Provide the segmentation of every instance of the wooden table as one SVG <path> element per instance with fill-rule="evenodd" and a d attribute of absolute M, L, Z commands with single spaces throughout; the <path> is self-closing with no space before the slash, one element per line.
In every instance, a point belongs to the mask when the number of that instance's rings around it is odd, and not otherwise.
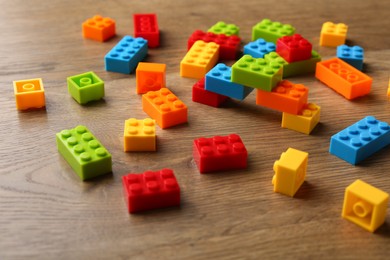
<path fill-rule="evenodd" d="M 387 222 L 373 234 L 341 218 L 341 212 L 345 188 L 357 179 L 361 179 L 390 193 L 389 146 L 355 167 L 328 153 L 330 136 L 368 115 L 372 115 L 383 121 L 390 122 L 390 104 L 386 96 L 390 70 L 389 1 L 287 1 L 281 5 L 273 1 L 165 1 L 161 0 L 139 1 L 43 1 L 1 0 L 0 39 L 0 118 L 0 258 L 97 259 L 103 258 L 176 259 L 250 258 L 259 259 L 281 259 L 388 258 L 390 250 L 390 214 L 387 212 Z M 321 122 L 310 136 L 281 128 L 281 113 L 256 106 L 254 92 L 242 102 L 232 101 L 218 109 L 191 102 L 191 89 L 196 80 L 179 77 L 179 63 L 185 54 L 187 37 L 196 29 L 206 30 L 219 20 L 237 24 L 244 43 L 250 41 L 252 26 L 264 18 L 294 25 L 299 33 L 310 40 L 325 60 L 335 56 L 335 48 L 319 47 L 319 35 L 322 24 L 327 21 L 342 22 L 348 24 L 348 44 L 361 45 L 365 50 L 365 72 L 373 78 L 372 93 L 350 102 L 315 79 L 313 75 L 291 78 L 292 82 L 304 84 L 310 88 L 309 100 L 322 106 Z M 132 14 L 150 12 L 157 13 L 162 36 L 161 48 L 150 49 L 146 62 L 167 63 L 167 86 L 189 106 L 189 123 L 166 130 L 158 129 L 158 153 L 124 153 L 122 139 L 124 120 L 133 117 L 142 119 L 148 116 L 141 109 L 141 96 L 135 94 L 135 76 L 105 72 L 103 57 L 123 36 L 133 34 Z M 182 190 L 182 207 L 129 215 L 123 199 L 121 176 L 131 172 L 138 173 L 163 168 L 174 168 Z M 86 125 L 113 155 L 113 174 L 82 183 L 58 152 L 55 143 L 55 133 L 80 124 Z M 249 152 L 248 170 L 200 175 L 192 158 L 192 140 L 202 136 L 226 135 L 230 133 L 240 134 Z M 309 163 L 306 181 L 294 198 L 272 192 L 273 164 L 289 146 L 309 153 Z M 75 102 L 67 92 L 66 77 L 93 70 L 105 81 L 106 93 L 105 100 L 82 106 Z M 42 77 L 46 92 L 46 111 L 17 112 L 11 81 Z M 117 23 L 117 37 L 105 43 L 82 39 L 80 23 L 96 14 L 112 17 Z"/>

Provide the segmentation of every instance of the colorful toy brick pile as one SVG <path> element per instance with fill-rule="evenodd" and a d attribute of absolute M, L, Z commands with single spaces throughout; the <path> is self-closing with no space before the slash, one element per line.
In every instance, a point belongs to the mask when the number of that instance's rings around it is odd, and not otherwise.
<path fill-rule="evenodd" d="M 197 30 L 190 37 L 188 41 L 188 52 L 181 62 L 180 67 L 180 76 L 200 79 L 193 87 L 193 101 L 212 106 L 218 107 L 228 98 L 243 100 L 256 88 L 256 104 L 279 111 L 283 113 L 282 127 L 309 134 L 319 122 L 320 116 L 320 106 L 308 102 L 308 93 L 309 89 L 301 84 L 295 84 L 282 78 L 315 72 L 316 65 L 321 59 L 317 52 L 313 51 L 311 43 L 298 34 L 294 34 L 295 28 L 290 25 L 264 19 L 252 28 L 252 41 L 244 46 L 244 55 L 230 67 L 222 63 L 216 64 L 218 59 L 223 60 L 237 58 L 240 40 L 238 36 L 239 28 L 234 25 L 219 22 L 210 28 L 207 33 Z M 227 30 L 229 31 L 229 35 L 218 36 Z M 229 51 L 225 46 L 231 42 Z"/>
<path fill-rule="evenodd" d="M 349 100 L 366 95 L 370 92 L 372 79 L 362 72 L 364 51 L 360 46 L 345 46 L 347 26 L 343 24 L 324 23 L 320 34 L 320 46 L 337 47 L 337 57 L 322 62 L 320 55 L 312 49 L 312 44 L 296 32 L 293 26 L 264 19 L 252 27 L 252 41 L 243 47 L 243 57 L 239 55 L 241 44 L 237 25 L 218 22 L 206 31 L 196 30 L 188 39 L 188 51 L 180 63 L 180 76 L 199 80 L 192 87 L 192 101 L 219 108 L 228 98 L 243 100 L 256 88 L 256 105 L 283 112 L 282 126 L 309 135 L 320 120 L 321 107 L 308 101 L 309 87 L 284 79 L 312 72 L 322 82 Z M 135 14 L 133 18 L 134 26 L 134 36 L 124 36 L 104 57 L 106 71 L 129 74 L 136 70 L 136 94 L 142 94 L 142 109 L 150 118 L 125 120 L 123 138 L 124 152 L 157 151 L 156 138 L 156 123 L 162 130 L 187 122 L 188 108 L 166 85 L 166 64 L 143 62 L 148 53 L 148 48 L 156 48 L 161 44 L 156 14 Z M 164 207 L 180 206 L 180 188 L 173 171 L 169 168 L 156 171 L 146 171 L 141 174 L 131 173 L 122 177 L 125 200 L 130 213 Z M 86 180 L 112 172 L 112 156 L 86 127 L 80 125 L 72 129 L 64 130 L 56 134 L 56 139 L 58 150 L 80 178 Z M 329 152 L 354 165 L 390 144 L 390 125 L 368 116 L 331 137 Z M 235 133 L 226 136 L 200 137 L 193 141 L 193 157 L 200 173 L 246 169 L 248 153 L 240 136 Z M 342 216 L 373 233 L 385 221 L 388 198 L 388 194 L 358 179 L 346 189 Z M 305 181 L 308 162 L 308 153 L 290 148 L 274 163 L 272 183 L 276 192 L 293 197 Z M 74 100 L 81 105 L 104 98 L 104 81 L 92 71 L 67 77 L 68 91 Z M 45 94 L 41 79 L 14 81 L 14 89 L 17 109 L 22 110 L 45 107 Z M 103 42 L 115 36 L 115 21 L 107 17 L 95 16 L 82 23 L 83 37 Z M 220 62 L 225 60 L 236 60 L 232 67 Z M 387 96 L 390 96 L 390 83 Z"/>

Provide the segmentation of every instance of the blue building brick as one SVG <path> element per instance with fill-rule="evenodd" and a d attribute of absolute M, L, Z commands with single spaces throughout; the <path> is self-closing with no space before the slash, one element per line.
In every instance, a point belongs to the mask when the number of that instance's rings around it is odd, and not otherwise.
<path fill-rule="evenodd" d="M 368 116 L 363 119 L 332 136 L 330 142 L 329 152 L 334 155 L 354 165 L 358 163 L 381 149 L 390 144 L 390 127 L 388 123 L 379 121 L 374 116 Z"/>
<path fill-rule="evenodd" d="M 115 47 L 106 54 L 105 59 L 105 69 L 108 71 L 117 72 L 126 74 L 130 74 L 136 67 L 140 61 L 141 61 L 146 57 L 148 50 L 148 45 L 147 40 L 140 37 L 134 38 L 131 36 L 124 36 Z"/>
<path fill-rule="evenodd" d="M 244 46 L 244 50 L 243 52 L 244 54 L 248 54 L 255 58 L 263 58 L 265 54 L 267 54 L 271 52 L 275 52 L 276 48 L 276 45 L 272 42 L 268 42 L 261 38 L 260 38 L 255 41 L 251 42 L 250 42 Z"/>
<path fill-rule="evenodd" d="M 364 51 L 362 47 L 358 46 L 354 46 L 352 47 L 345 45 L 339 45 L 337 48 L 337 57 L 341 59 L 349 64 L 359 70 L 362 70 L 363 68 Z"/>
<path fill-rule="evenodd" d="M 240 100 L 244 100 L 246 96 L 253 91 L 253 88 L 246 87 L 240 84 L 234 83 L 231 80 L 231 68 L 223 63 L 219 63 L 205 75 L 205 90 L 209 91 Z"/>

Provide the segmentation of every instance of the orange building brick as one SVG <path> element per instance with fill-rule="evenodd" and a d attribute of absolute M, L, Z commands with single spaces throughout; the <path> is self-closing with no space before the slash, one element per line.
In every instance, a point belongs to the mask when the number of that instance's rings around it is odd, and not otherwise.
<path fill-rule="evenodd" d="M 208 71 L 217 63 L 219 56 L 219 45 L 213 42 L 207 43 L 201 40 L 197 40 L 192 46 L 183 59 L 180 64 L 180 76 L 192 78 L 199 79 L 203 78 Z"/>
<path fill-rule="evenodd" d="M 150 91 L 142 95 L 142 105 L 144 112 L 148 114 L 151 118 L 155 119 L 157 124 L 163 129 L 187 122 L 187 114 L 188 110 L 187 106 L 174 95 L 168 88 L 162 88 L 157 91 Z"/>
<path fill-rule="evenodd" d="M 304 106 L 307 102 L 309 89 L 301 84 L 294 84 L 286 80 L 282 80 L 284 81 L 279 82 L 275 88 L 270 92 L 259 89 L 257 89 L 256 100 L 256 104 L 283 112 L 294 114 L 298 114 L 302 110 Z"/>
<path fill-rule="evenodd" d="M 83 37 L 86 38 L 94 40 L 103 42 L 115 36 L 116 32 L 115 25 L 115 21 L 112 19 L 108 17 L 103 17 L 99 15 L 95 15 L 95 16 L 91 18 L 86 20 L 82 25 L 82 27 Z"/>
<path fill-rule="evenodd" d="M 320 36 L 320 45 L 322 46 L 337 47 L 337 46 L 345 44 L 348 26 L 342 23 L 336 24 L 335 24 L 331 22 L 327 22 L 323 24 Z"/>
<path fill-rule="evenodd" d="M 372 83 L 372 79 L 368 76 L 352 66 L 338 58 L 332 58 L 332 59 L 320 62 L 317 63 L 315 77 L 331 88 L 346 98 L 350 100 L 358 97 L 366 95 L 370 92 Z"/>
<path fill-rule="evenodd" d="M 389 100 L 390 98 L 390 79 L 389 82 L 387 92 L 387 96 Z"/>
<path fill-rule="evenodd" d="M 18 110 L 24 110 L 32 108 L 40 108 L 45 107 L 45 95 L 42 80 L 41 78 L 35 78 L 37 79 L 32 79 L 16 81 L 13 81 L 14 91 L 15 96 L 16 106 Z"/>
<path fill-rule="evenodd" d="M 166 64 L 153 63 L 143 62 L 139 62 L 136 71 L 136 94 L 143 94 L 149 91 L 156 91 L 166 86 Z"/>

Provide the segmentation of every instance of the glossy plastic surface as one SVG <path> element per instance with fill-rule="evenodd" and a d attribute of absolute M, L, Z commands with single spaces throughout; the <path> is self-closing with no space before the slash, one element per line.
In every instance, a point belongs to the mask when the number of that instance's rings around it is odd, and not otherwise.
<path fill-rule="evenodd" d="M 239 169 L 245 169 L 247 166 L 247 160 L 248 154 L 246 149 L 239 135 L 235 134 L 231 134 L 227 136 L 215 136 L 211 138 L 201 138 L 194 140 L 193 147 L 193 154 L 194 160 L 198 168 L 200 173 L 207 173 L 211 172 L 232 170 Z"/>
<path fill-rule="evenodd" d="M 357 180 L 346 188 L 342 213 L 342 217 L 371 232 L 373 232 L 385 222 L 386 216 L 387 206 L 389 198 L 389 194 L 366 183 L 360 180 Z"/>
<path fill-rule="evenodd" d="M 155 119 L 157 124 L 163 129 L 171 127 L 177 125 L 182 124 L 187 122 L 187 116 L 188 110 L 187 106 L 172 93 L 168 88 L 162 88 L 157 91 L 150 91 L 142 95 L 142 103 L 143 111 L 147 114 L 152 118 Z"/>
<path fill-rule="evenodd" d="M 129 213 L 132 213 L 161 208 L 176 206 L 180 206 L 180 188 L 172 169 L 163 169 L 159 171 L 149 171 L 139 174 L 132 173 L 122 177 L 123 190 L 126 203 Z"/>

